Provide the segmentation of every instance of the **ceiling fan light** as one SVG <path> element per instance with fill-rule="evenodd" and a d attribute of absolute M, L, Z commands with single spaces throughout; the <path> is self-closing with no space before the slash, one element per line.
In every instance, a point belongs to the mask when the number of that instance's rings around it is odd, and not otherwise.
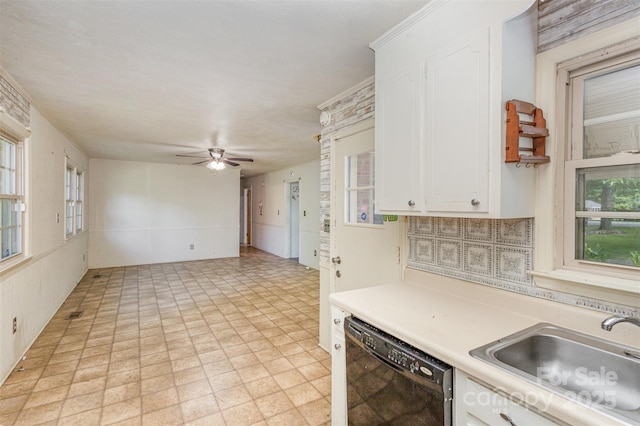
<path fill-rule="evenodd" d="M 210 170 L 219 171 L 225 169 L 226 166 L 225 166 L 224 162 L 214 159 L 208 163 L 206 167 L 210 169 Z"/>

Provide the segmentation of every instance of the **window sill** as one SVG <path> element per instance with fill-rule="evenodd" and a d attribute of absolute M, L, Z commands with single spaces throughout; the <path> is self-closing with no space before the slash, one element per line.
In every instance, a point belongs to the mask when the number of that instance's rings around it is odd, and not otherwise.
<path fill-rule="evenodd" d="M 81 236 L 82 235 L 86 232 L 87 232 L 84 228 L 83 230 L 75 232 L 75 233 L 65 235 L 65 241 L 69 241 Z"/>
<path fill-rule="evenodd" d="M 16 272 L 22 268 L 26 264 L 30 262 L 33 258 L 33 256 L 19 256 L 18 258 L 12 259 L 7 260 L 0 265 L 0 278 L 4 278 L 9 275 Z"/>
<path fill-rule="evenodd" d="M 640 297 L 640 286 L 637 280 L 613 277 L 562 269 L 550 271 L 549 272 L 535 271 L 528 272 L 534 277 L 536 285 L 541 288 L 579 295 L 612 302 L 617 303 L 636 306 L 638 297 Z"/>

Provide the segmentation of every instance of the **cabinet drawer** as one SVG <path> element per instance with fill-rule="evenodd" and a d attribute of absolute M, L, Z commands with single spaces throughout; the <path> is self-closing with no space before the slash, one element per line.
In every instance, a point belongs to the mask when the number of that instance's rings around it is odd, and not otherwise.
<path fill-rule="evenodd" d="M 533 411 L 518 403 L 514 402 L 504 395 L 497 393 L 487 388 L 472 380 L 466 379 L 466 391 L 464 395 L 459 395 L 463 400 L 467 414 L 467 425 L 524 426 L 538 426 L 557 425 L 559 424 L 542 415 L 537 412 Z"/>

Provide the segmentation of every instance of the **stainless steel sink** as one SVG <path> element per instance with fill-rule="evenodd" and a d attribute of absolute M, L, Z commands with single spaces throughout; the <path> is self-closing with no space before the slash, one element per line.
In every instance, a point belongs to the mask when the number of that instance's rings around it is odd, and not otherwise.
<path fill-rule="evenodd" d="M 617 419 L 634 424 L 640 424 L 640 350 L 604 340 L 550 324 L 542 323 L 470 351 L 472 356 L 487 362 L 555 393 L 602 412 Z"/>

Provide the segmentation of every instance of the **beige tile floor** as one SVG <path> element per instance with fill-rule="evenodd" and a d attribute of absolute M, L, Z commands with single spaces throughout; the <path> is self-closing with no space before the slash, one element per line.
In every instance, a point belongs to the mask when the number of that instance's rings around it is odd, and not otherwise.
<path fill-rule="evenodd" d="M 317 271 L 252 248 L 242 248 L 240 258 L 234 258 L 90 270 L 28 351 L 25 358 L 0 388 L 0 425 L 181 425 L 321 425 L 330 423 L 330 356 L 318 346 L 319 275 Z M 81 318 L 66 319 L 69 312 L 83 310 Z"/>

